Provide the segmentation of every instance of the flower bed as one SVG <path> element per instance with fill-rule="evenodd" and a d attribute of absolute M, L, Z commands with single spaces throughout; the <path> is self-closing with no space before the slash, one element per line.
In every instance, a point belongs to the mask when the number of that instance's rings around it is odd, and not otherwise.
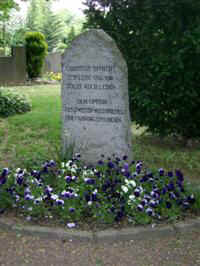
<path fill-rule="evenodd" d="M 5 167 L 0 175 L 0 206 L 1 212 L 7 209 L 14 209 L 26 216 L 26 220 L 45 218 L 49 219 L 55 217 L 63 222 L 70 228 L 74 227 L 85 220 L 89 219 L 96 223 L 104 223 L 109 224 L 118 223 L 126 219 L 131 223 L 136 224 L 146 224 L 158 221 L 164 221 L 177 219 L 183 216 L 187 210 L 198 207 L 196 199 L 185 183 L 182 172 L 178 170 L 166 172 L 161 168 L 156 172 L 152 172 L 145 168 L 142 161 L 128 163 L 127 156 L 120 158 L 115 156 L 105 159 L 103 154 L 95 166 L 84 166 L 80 158 L 79 153 L 72 159 L 58 167 L 53 160 L 45 162 L 40 169 L 27 171 L 28 170 L 19 168 L 15 171 L 11 171 Z"/>

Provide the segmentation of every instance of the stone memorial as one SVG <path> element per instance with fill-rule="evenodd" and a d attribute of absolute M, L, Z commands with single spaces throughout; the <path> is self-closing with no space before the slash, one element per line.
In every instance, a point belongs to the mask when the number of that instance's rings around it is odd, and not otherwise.
<path fill-rule="evenodd" d="M 87 163 L 93 163 L 98 162 L 102 153 L 106 157 L 110 157 L 114 154 L 121 157 L 126 154 L 130 159 L 132 155 L 129 106 L 128 93 L 128 82 L 127 65 L 115 43 L 103 30 L 94 30 L 94 29 L 83 33 L 76 38 L 66 50 L 62 57 L 62 119 L 63 127 L 62 131 L 63 147 L 63 153 L 65 154 L 69 148 L 73 148 L 73 153 L 80 153 L 83 161 Z"/>

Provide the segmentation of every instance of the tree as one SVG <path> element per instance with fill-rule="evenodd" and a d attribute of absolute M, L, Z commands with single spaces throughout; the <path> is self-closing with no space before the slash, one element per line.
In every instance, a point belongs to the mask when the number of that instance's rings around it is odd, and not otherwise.
<path fill-rule="evenodd" d="M 54 35 L 58 36 L 55 24 L 55 18 L 52 17 L 52 13 L 47 12 L 48 7 L 50 2 L 49 0 L 20 0 L 25 1 L 30 3 L 28 13 L 26 24 L 23 18 L 18 16 L 16 11 L 20 10 L 20 4 L 19 0 L 0 0 L 0 45 L 4 47 L 4 51 L 8 47 L 15 45 L 20 45 L 24 44 L 25 40 L 24 41 L 26 31 L 37 31 L 44 32 L 44 27 L 48 28 L 49 27 L 53 30 L 49 31 L 49 35 L 54 31 Z M 47 39 L 51 39 L 48 34 Z M 51 45 L 48 46 L 51 47 Z"/>
<path fill-rule="evenodd" d="M 43 14 L 44 18 L 43 23 L 43 27 L 41 31 L 45 36 L 46 40 L 48 44 L 48 51 L 51 52 L 56 48 L 57 44 L 61 41 L 63 37 L 64 27 L 64 23 L 58 15 L 53 13 L 51 9 L 51 3 L 50 1 L 48 2 L 43 2 Z"/>
<path fill-rule="evenodd" d="M 26 26 L 29 32 L 30 31 L 36 31 L 41 32 L 43 28 L 43 21 L 44 17 L 42 13 L 43 9 L 42 10 L 41 2 L 43 2 L 43 0 L 31 0 L 28 10 L 26 22 Z"/>
<path fill-rule="evenodd" d="M 74 38 L 76 36 L 82 32 L 83 30 L 83 23 L 86 21 L 82 18 L 78 17 L 68 10 L 66 9 L 63 10 L 57 13 L 58 17 L 62 20 L 64 25 L 63 30 L 63 36 L 61 41 L 57 44 L 56 49 L 57 51 L 64 52 L 64 51 Z"/>
<path fill-rule="evenodd" d="M 8 45 L 9 47 L 14 46 L 23 46 L 25 42 L 25 34 L 27 30 L 25 23 L 25 17 L 21 16 L 21 14 L 17 11 L 12 10 L 10 18 L 6 23 L 6 29 L 9 36 Z"/>
<path fill-rule="evenodd" d="M 8 42 L 8 35 L 6 31 L 6 22 L 8 21 L 10 17 L 10 13 L 12 9 L 17 9 L 18 7 L 18 5 L 14 2 L 11 0 L 1 0 L 0 5 L 0 46 L 2 46 L 4 50 L 4 54 L 5 52 L 6 46 Z"/>
<path fill-rule="evenodd" d="M 11 10 L 13 9 L 17 9 L 18 7 L 17 3 L 12 0 L 1 0 L 0 5 L 0 21 L 3 20 L 5 20 L 9 18 Z"/>
<path fill-rule="evenodd" d="M 15 0 L 1 0 L 0 5 L 0 15 L 2 11 L 5 15 L 6 13 L 9 18 L 9 14 L 10 12 L 13 8 L 16 9 L 20 9 L 19 1 Z M 31 0 L 29 0 L 20 0 L 23 2 L 27 2 Z M 50 0 L 46 0 L 44 1 L 48 1 Z"/>
<path fill-rule="evenodd" d="M 186 138 L 195 138 L 200 137 L 200 111 L 199 107 L 200 103 L 200 27 L 200 2 L 197 0 L 164 0 L 160 1 L 150 0 L 86 0 L 85 4 L 88 8 L 84 11 L 88 19 L 84 27 L 91 28 L 102 28 L 115 39 L 125 58 L 128 64 L 129 74 L 129 90 L 132 119 L 141 126 L 147 126 L 150 131 L 156 134 L 163 135 L 168 135 L 172 134 L 181 135 Z"/>
<path fill-rule="evenodd" d="M 72 26 L 68 34 L 66 42 L 68 46 L 71 42 L 72 42 L 76 35 L 75 31 L 74 26 Z"/>
<path fill-rule="evenodd" d="M 64 22 L 62 22 L 58 15 L 53 13 L 51 7 L 52 1 L 40 0 L 31 0 L 27 16 L 27 21 L 26 26 L 29 30 L 34 31 L 38 31 L 44 34 L 46 40 L 48 44 L 48 51 L 51 52 L 53 51 L 59 41 L 62 39 L 63 35 Z"/>

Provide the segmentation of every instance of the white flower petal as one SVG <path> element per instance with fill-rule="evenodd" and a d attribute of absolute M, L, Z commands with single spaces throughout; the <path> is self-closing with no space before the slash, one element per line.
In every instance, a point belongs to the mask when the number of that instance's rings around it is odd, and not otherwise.
<path fill-rule="evenodd" d="M 123 185 L 122 187 L 121 185 L 122 190 L 126 193 L 128 192 L 128 188 L 127 187 Z"/>
<path fill-rule="evenodd" d="M 69 228 L 73 228 L 77 225 L 74 223 L 67 223 L 67 227 Z"/>

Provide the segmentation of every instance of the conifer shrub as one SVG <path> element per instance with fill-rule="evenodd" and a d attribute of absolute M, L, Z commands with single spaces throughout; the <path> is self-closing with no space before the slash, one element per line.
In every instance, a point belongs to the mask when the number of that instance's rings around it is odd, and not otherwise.
<path fill-rule="evenodd" d="M 27 69 L 28 77 L 31 79 L 39 77 L 41 75 L 42 69 L 44 62 L 45 57 L 47 54 L 48 45 L 47 44 L 45 38 L 43 34 L 39 32 L 28 32 L 25 37 L 26 56 L 27 60 Z"/>

